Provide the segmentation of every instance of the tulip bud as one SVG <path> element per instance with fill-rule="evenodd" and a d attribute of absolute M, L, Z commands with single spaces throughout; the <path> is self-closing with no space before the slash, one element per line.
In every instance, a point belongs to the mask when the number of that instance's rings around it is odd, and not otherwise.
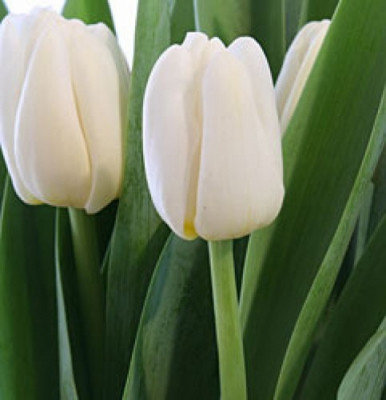
<path fill-rule="evenodd" d="M 330 24 L 330 20 L 324 20 L 319 22 L 310 22 L 301 29 L 295 38 L 288 51 L 285 57 L 283 65 L 277 81 L 275 90 L 281 130 L 283 135 L 293 114 L 307 80 L 323 42 Z"/>
<path fill-rule="evenodd" d="M 268 63 L 260 46 L 251 38 L 244 37 L 235 40 L 227 49 L 218 38 L 210 39 L 200 33 L 189 33 L 181 46 L 173 45 L 162 54 L 152 70 L 145 93 L 143 123 L 145 169 L 151 195 L 158 213 L 179 236 L 190 239 L 200 236 L 208 240 L 219 240 L 240 237 L 268 224 L 275 218 L 281 207 L 283 197 L 281 141 L 272 80 Z"/>
<path fill-rule="evenodd" d="M 80 20 L 66 20 L 54 12 L 42 8 L 27 15 L 10 15 L 3 20 L 0 29 L 0 137 L 3 154 L 15 189 L 20 198 L 30 204 L 46 203 L 57 206 L 71 206 L 84 209 L 89 213 L 96 213 L 119 195 L 122 177 L 122 133 L 127 121 L 127 98 L 129 79 L 129 70 L 115 38 L 104 24 L 86 26 Z"/>

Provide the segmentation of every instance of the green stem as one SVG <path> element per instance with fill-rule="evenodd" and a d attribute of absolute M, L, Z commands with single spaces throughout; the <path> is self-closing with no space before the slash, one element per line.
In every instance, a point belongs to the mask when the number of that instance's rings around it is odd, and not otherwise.
<path fill-rule="evenodd" d="M 100 263 L 97 240 L 95 222 L 92 216 L 87 216 L 84 211 L 78 210 L 73 208 L 69 208 L 69 212 L 76 268 L 76 274 L 80 304 L 81 310 L 80 310 L 85 343 L 86 343 L 86 356 L 94 398 L 98 398 L 101 391 L 100 385 L 102 381 L 104 354 L 105 309 L 105 301 L 102 276 L 100 272 Z"/>
<path fill-rule="evenodd" d="M 232 241 L 221 241 L 217 242 L 209 242 L 209 248 L 214 309 L 219 360 L 221 400 L 244 400 L 247 398 L 246 389 L 246 379 L 243 348 L 238 309 L 237 291 L 236 287 L 233 254 L 233 245 Z"/>

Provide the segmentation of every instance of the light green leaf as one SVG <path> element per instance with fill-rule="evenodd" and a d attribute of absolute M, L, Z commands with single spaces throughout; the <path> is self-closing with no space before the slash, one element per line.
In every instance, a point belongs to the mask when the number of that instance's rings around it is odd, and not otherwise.
<path fill-rule="evenodd" d="M 304 400 L 328 399 L 335 398 L 341 381 L 345 373 L 357 354 L 366 343 L 377 328 L 386 314 L 386 298 L 385 293 L 386 271 L 386 215 L 373 235 L 363 255 L 348 281 L 340 297 L 312 362 L 306 382 L 300 398 Z"/>
<path fill-rule="evenodd" d="M 161 53 L 173 41 L 171 36 L 173 8 L 176 3 L 172 0 L 139 0 L 134 61 L 129 98 L 129 128 L 125 143 L 125 175 L 115 228 L 112 238 L 107 288 L 107 322 L 105 388 L 105 398 L 109 400 L 119 399 L 122 395 L 138 325 L 149 282 L 157 260 L 168 235 L 169 231 L 160 220 L 153 207 L 148 190 L 144 172 L 142 150 L 142 105 L 145 86 L 152 67 Z"/>
<path fill-rule="evenodd" d="M 208 400 L 219 398 L 219 389 L 215 332 L 208 261 L 209 257 L 206 242 L 199 240 L 188 242 L 171 235 L 164 248 L 150 284 L 143 311 L 123 400 L 139 399 L 160 400 L 184 399 L 189 400 L 203 399 Z"/>
<path fill-rule="evenodd" d="M 58 398 L 59 393 L 58 374 L 58 362 L 57 331 L 54 266 L 54 210 L 43 206 L 33 207 L 22 204 L 15 194 L 8 179 L 4 193 L 0 221 L 0 322 L 0 398 L 8 400 L 50 400 Z"/>
<path fill-rule="evenodd" d="M 3 1 L 0 0 L 0 21 L 7 15 L 8 11 Z"/>
<path fill-rule="evenodd" d="M 384 320 L 377 332 L 373 335 L 351 365 L 340 385 L 338 392 L 337 400 L 377 400 L 381 399 L 382 391 L 385 385 L 386 377 L 386 325 Z"/>
<path fill-rule="evenodd" d="M 386 78 L 386 54 L 383 50 L 386 42 L 386 3 L 382 0 L 375 0 L 364 4 L 361 0 L 342 0 L 330 28 L 320 53 L 283 140 L 283 148 L 286 194 L 282 210 L 274 225 L 252 234 L 249 245 L 241 299 L 241 319 L 244 327 L 247 371 L 250 398 L 272 399 L 284 355 L 296 321 L 318 269 L 322 262 L 337 228 L 360 167 L 369 139 Z"/>
<path fill-rule="evenodd" d="M 251 9 L 250 0 L 194 0 L 195 16 L 196 29 L 199 31 L 204 32 L 210 37 L 218 37 L 222 39 L 225 44 L 229 44 L 237 37 L 250 34 L 251 26 Z"/>
<path fill-rule="evenodd" d="M 67 0 L 63 10 L 63 15 L 67 18 L 75 18 L 83 20 L 87 24 L 94 24 L 100 22 L 104 23 L 114 32 L 114 25 L 112 19 L 110 8 L 107 0 Z"/>
<path fill-rule="evenodd" d="M 332 290 L 360 212 L 361 207 L 366 197 L 368 186 L 384 145 L 386 136 L 386 92 L 385 92 L 368 146 L 357 177 L 335 234 L 301 310 L 289 343 L 281 369 L 275 393 L 274 400 L 291 400 L 298 383 L 311 346 L 318 322 L 326 306 Z"/>

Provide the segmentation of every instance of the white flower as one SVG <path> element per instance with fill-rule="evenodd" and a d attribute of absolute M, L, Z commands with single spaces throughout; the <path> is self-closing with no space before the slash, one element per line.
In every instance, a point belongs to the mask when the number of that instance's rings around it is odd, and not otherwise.
<path fill-rule="evenodd" d="M 104 24 L 87 26 L 78 20 L 66 20 L 51 10 L 39 9 L 27 15 L 9 15 L 3 21 L 0 28 L 0 139 L 5 160 L 15 189 L 20 198 L 30 204 L 48 203 L 52 205 L 85 208 L 88 213 L 96 213 L 119 195 L 122 177 L 122 133 L 127 121 L 127 98 L 129 79 L 129 71 L 115 38 Z"/>
<path fill-rule="evenodd" d="M 165 51 L 154 66 L 145 92 L 143 122 L 145 170 L 152 199 L 159 214 L 180 237 L 191 239 L 200 236 L 208 240 L 217 240 L 240 237 L 268 224 L 276 217 L 281 207 L 283 197 L 281 140 L 273 85 L 269 67 L 262 49 L 252 38 L 245 37 L 237 39 L 227 49 L 217 37 L 210 40 L 202 33 L 189 33 L 181 46 L 175 44 Z"/>
<path fill-rule="evenodd" d="M 307 80 L 323 42 L 330 24 L 330 20 L 324 20 L 319 22 L 311 22 L 305 25 L 298 33 L 290 47 L 285 57 L 283 65 L 276 84 L 276 97 L 281 129 L 283 135 L 293 114 Z"/>

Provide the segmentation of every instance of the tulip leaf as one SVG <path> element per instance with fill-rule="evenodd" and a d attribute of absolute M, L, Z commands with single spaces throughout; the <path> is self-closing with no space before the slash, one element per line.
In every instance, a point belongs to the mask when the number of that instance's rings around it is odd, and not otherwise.
<path fill-rule="evenodd" d="M 194 0 L 195 17 L 196 29 L 207 34 L 210 37 L 218 37 L 227 45 L 231 43 L 237 37 L 250 34 L 251 26 L 251 11 L 250 0 Z"/>
<path fill-rule="evenodd" d="M 172 234 L 166 244 L 156 268 L 150 285 L 141 319 L 123 400 L 136 399 L 170 400 L 175 399 L 195 400 L 200 398 L 208 400 L 219 398 L 219 389 L 215 332 L 209 268 L 209 258 L 206 242 L 199 239 L 191 242 L 185 241 Z"/>
<path fill-rule="evenodd" d="M 355 359 L 346 373 L 339 387 L 337 400 L 380 400 L 385 383 L 386 373 L 386 325 L 384 320 L 380 327 L 367 343 Z"/>
<path fill-rule="evenodd" d="M 295 36 L 300 27 L 300 21 L 302 6 L 306 0 L 285 0 L 285 24 L 286 32 L 285 30 L 286 36 L 286 47 L 288 48 Z"/>
<path fill-rule="evenodd" d="M 251 33 L 261 45 L 266 55 L 270 65 L 273 78 L 276 79 L 280 69 L 285 52 L 286 45 L 285 16 L 285 0 L 263 0 L 255 1 L 251 0 L 250 2 L 252 21 Z"/>
<path fill-rule="evenodd" d="M 125 143 L 125 175 L 115 228 L 113 233 L 108 271 L 107 296 L 106 376 L 105 397 L 113 400 L 120 398 L 123 391 L 141 312 L 150 279 L 157 260 L 168 235 L 169 231 L 159 218 L 152 204 L 145 177 L 142 152 L 142 105 L 145 86 L 152 67 L 163 50 L 172 43 L 171 32 L 171 18 L 175 2 L 171 0 L 140 0 L 138 6 L 134 60 L 129 99 L 129 128 Z"/>
<path fill-rule="evenodd" d="M 371 178 L 384 145 L 386 136 L 386 92 L 385 92 L 368 146 L 359 171 L 349 198 L 334 236 L 305 301 L 291 337 L 281 369 L 275 394 L 275 400 L 291 400 L 298 383 L 309 352 L 318 322 L 326 306 L 330 296 L 347 248 L 355 227 L 361 208 L 366 196 Z"/>
<path fill-rule="evenodd" d="M 386 271 L 386 216 L 384 216 L 371 238 L 365 251 L 344 288 L 314 357 L 300 398 L 310 400 L 335 398 L 340 383 L 355 357 L 380 324 L 386 314 L 386 298 L 385 293 Z"/>
<path fill-rule="evenodd" d="M 49 400 L 59 397 L 57 331 L 54 265 L 54 209 L 42 206 L 34 207 L 24 205 L 16 196 L 8 178 L 3 197 L 0 225 L 0 319 L 1 323 L 0 336 L 0 398 L 10 400 Z"/>
<path fill-rule="evenodd" d="M 175 5 L 171 19 L 171 37 L 173 38 L 173 42 L 180 43 L 184 40 L 186 33 L 191 31 L 195 31 L 194 9 L 193 4 L 193 0 L 175 0 Z"/>
<path fill-rule="evenodd" d="M 324 19 L 331 19 L 338 4 L 339 0 L 322 0 L 324 1 L 316 0 L 304 0 L 302 4 L 300 23 L 299 27 L 303 26 L 306 23 L 310 21 L 318 21 Z"/>
<path fill-rule="evenodd" d="M 114 26 L 109 5 L 107 0 L 67 0 L 64 7 L 63 11 L 63 15 L 67 18 L 75 18 L 83 20 L 87 24 L 94 24 L 100 22 L 104 23 L 114 32 Z"/>
<path fill-rule="evenodd" d="M 8 11 L 3 1 L 1 0 L 0 1 L 0 21 L 7 15 Z"/>
<path fill-rule="evenodd" d="M 1 150 L 0 153 L 0 203 L 2 198 L 2 197 L 6 179 L 7 173 L 7 171 L 2 154 Z M 3 2 L 0 0 L 0 22 L 6 16 L 8 12 Z"/>
<path fill-rule="evenodd" d="M 264 400 L 273 398 L 276 383 L 287 346 L 300 311 L 315 277 L 336 231 L 355 181 L 367 146 L 386 79 L 386 53 L 382 50 L 386 41 L 386 3 L 382 0 L 375 0 L 365 4 L 359 0 L 342 0 L 335 15 L 317 60 L 283 140 L 283 149 L 286 195 L 280 215 L 272 226 L 252 234 L 249 245 L 241 299 L 241 318 L 244 328 L 249 397 Z"/>

